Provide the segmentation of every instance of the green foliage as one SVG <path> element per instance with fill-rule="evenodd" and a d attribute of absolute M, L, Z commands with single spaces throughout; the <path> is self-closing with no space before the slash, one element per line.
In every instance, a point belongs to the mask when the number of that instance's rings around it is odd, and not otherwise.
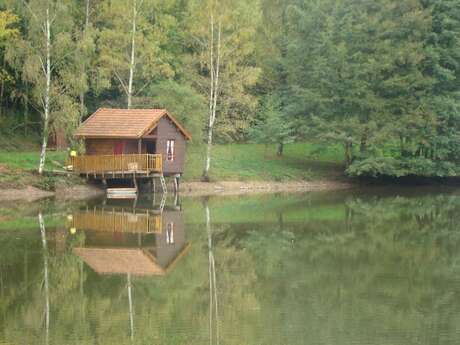
<path fill-rule="evenodd" d="M 173 114 L 191 133 L 194 141 L 194 145 L 200 144 L 205 120 L 206 109 L 204 97 L 200 94 L 192 87 L 186 84 L 181 84 L 177 82 L 168 80 L 153 85 L 151 91 L 155 101 L 155 106 L 168 109 Z"/>
<path fill-rule="evenodd" d="M 460 3 L 455 0 L 285 0 L 223 0 L 218 2 L 195 0 L 136 0 L 90 1 L 64 0 L 51 3 L 53 21 L 51 31 L 52 51 L 51 129 L 64 128 L 69 139 L 80 121 L 100 106 L 125 107 L 129 68 L 133 67 L 133 107 L 166 107 L 183 122 L 193 135 L 193 146 L 200 146 L 207 122 L 210 70 L 210 14 L 214 13 L 222 27 L 221 64 L 216 124 L 214 130 L 216 142 L 242 142 L 248 139 L 258 143 L 277 144 L 280 154 L 284 144 L 295 140 L 312 142 L 326 150 L 342 149 L 347 173 L 356 176 L 458 176 L 460 167 Z M 42 66 L 45 46 L 42 28 L 46 0 L 8 0 L 3 3 L 0 13 L 0 132 L 40 132 L 44 84 Z M 137 5 L 134 67 L 131 64 L 133 5 Z"/>
<path fill-rule="evenodd" d="M 293 141 L 294 137 L 294 131 L 291 124 L 282 109 L 281 102 L 278 97 L 267 96 L 264 101 L 259 112 L 260 112 L 259 118 L 251 128 L 249 129 L 248 134 L 251 139 L 257 143 L 272 144 L 277 144 L 280 146 Z M 281 155 L 282 152 L 277 152 Z"/>
<path fill-rule="evenodd" d="M 288 43 L 284 64 L 287 71 L 288 85 L 285 108 L 297 125 L 300 135 L 314 138 L 321 143 L 336 143 L 343 146 L 349 175 L 379 175 L 402 176 L 413 175 L 432 176 L 449 176 L 458 175 L 460 160 L 458 159 L 460 130 L 459 123 L 459 79 L 460 5 L 455 1 L 438 1 L 424 2 L 416 0 L 406 1 L 386 0 L 382 1 L 354 0 L 340 1 L 332 0 L 317 2 L 305 0 L 295 2 L 288 10 L 289 21 L 287 25 Z"/>

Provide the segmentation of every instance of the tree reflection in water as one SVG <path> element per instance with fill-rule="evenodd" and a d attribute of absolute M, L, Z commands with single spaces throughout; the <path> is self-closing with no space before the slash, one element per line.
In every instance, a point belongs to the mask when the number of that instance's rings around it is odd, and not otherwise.
<path fill-rule="evenodd" d="M 35 232 L 5 231 L 0 233 L 0 254 L 4 294 L 0 302 L 0 343 L 27 344 L 185 344 L 222 343 L 235 344 L 314 344 L 453 345 L 458 343 L 460 312 L 460 196 L 453 194 L 390 196 L 379 197 L 362 193 L 343 197 L 334 195 L 282 196 L 278 197 L 212 198 L 201 203 L 194 199 L 183 200 L 187 227 L 187 239 L 178 219 L 183 216 L 181 210 L 165 208 L 162 218 L 163 230 L 168 229 L 168 222 L 174 221 L 173 233 L 160 232 L 142 233 L 140 243 L 137 234 L 84 230 L 77 228 L 75 235 L 49 212 L 39 216 L 40 232 L 34 214 Z M 129 216 L 131 230 L 144 218 L 141 202 Z M 87 209 L 98 217 L 103 212 L 99 205 Z M 136 265 L 121 265 L 122 258 L 135 260 Z M 106 205 L 104 210 L 117 215 L 117 209 Z M 158 274 L 138 275 L 141 270 Z M 189 251 L 183 249 L 190 241 L 193 245 Z M 66 245 L 59 244 L 63 236 Z"/>

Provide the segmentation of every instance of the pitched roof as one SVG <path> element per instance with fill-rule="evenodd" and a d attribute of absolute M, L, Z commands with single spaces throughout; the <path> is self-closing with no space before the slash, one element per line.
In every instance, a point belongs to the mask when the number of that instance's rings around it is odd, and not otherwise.
<path fill-rule="evenodd" d="M 191 136 L 185 129 L 173 116 L 168 113 L 166 109 L 122 109 L 100 108 L 82 123 L 75 133 L 75 137 L 82 138 L 117 138 L 138 139 L 155 128 L 159 121 L 163 116 L 167 116 L 176 126 L 182 133 L 186 139 L 190 140 Z"/>

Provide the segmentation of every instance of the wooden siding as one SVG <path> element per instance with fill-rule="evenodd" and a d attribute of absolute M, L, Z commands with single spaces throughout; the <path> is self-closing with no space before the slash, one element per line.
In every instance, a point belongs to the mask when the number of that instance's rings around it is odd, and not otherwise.
<path fill-rule="evenodd" d="M 179 130 L 167 117 L 160 118 L 160 120 L 156 128 L 156 130 L 149 134 L 157 134 L 156 153 L 162 155 L 163 159 L 163 170 L 164 174 L 182 174 L 184 169 L 186 146 L 186 141 L 183 135 Z M 174 161 L 167 161 L 167 140 L 171 140 L 175 140 L 175 150 Z"/>
<path fill-rule="evenodd" d="M 124 147 L 123 154 L 131 154 L 138 153 L 138 139 L 125 139 L 127 140 L 119 139 L 121 140 L 113 139 L 86 139 L 85 141 L 86 155 L 110 155 L 114 153 L 115 144 L 120 141 L 124 141 Z"/>
<path fill-rule="evenodd" d="M 114 153 L 114 149 L 116 140 L 112 139 L 86 139 L 85 142 L 86 155 L 110 155 Z"/>

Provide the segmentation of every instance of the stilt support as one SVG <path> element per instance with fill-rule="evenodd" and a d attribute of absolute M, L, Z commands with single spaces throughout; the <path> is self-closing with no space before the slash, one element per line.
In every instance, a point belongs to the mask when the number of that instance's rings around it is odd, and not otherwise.
<path fill-rule="evenodd" d="M 136 175 L 134 173 L 133 176 L 133 180 L 134 186 L 136 190 L 137 195 L 139 192 L 138 184 L 136 179 Z"/>
<path fill-rule="evenodd" d="M 176 195 L 179 191 L 180 174 L 176 174 L 174 177 L 174 191 Z"/>

